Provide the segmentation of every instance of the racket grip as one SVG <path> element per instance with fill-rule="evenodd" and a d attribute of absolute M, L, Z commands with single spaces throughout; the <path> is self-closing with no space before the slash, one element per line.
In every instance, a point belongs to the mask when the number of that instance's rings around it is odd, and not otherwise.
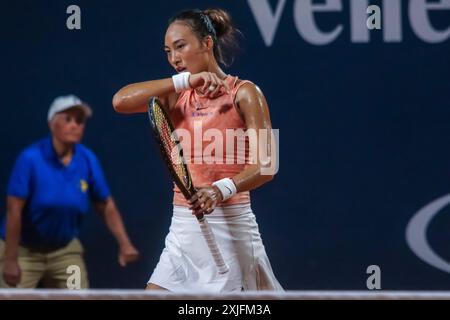
<path fill-rule="evenodd" d="M 229 270 L 217 245 L 216 240 L 206 219 L 202 214 L 201 216 L 197 216 L 198 221 L 200 225 L 201 231 L 206 241 L 212 255 L 214 261 L 218 270 L 219 274 L 226 274 Z"/>

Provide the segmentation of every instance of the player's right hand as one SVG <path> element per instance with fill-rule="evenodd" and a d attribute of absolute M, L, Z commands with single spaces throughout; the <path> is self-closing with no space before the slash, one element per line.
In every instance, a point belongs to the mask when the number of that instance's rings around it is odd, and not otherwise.
<path fill-rule="evenodd" d="M 189 207 L 192 211 L 193 215 L 198 215 L 203 214 L 203 215 L 212 213 L 216 207 L 216 205 L 222 201 L 222 195 L 219 189 L 215 186 L 210 186 L 212 187 L 208 187 L 200 188 L 188 201 Z"/>
<path fill-rule="evenodd" d="M 192 88 L 197 88 L 201 93 L 210 98 L 214 98 L 225 92 L 229 93 L 229 88 L 225 81 L 219 78 L 215 73 L 207 72 L 202 72 L 195 74 L 191 74 L 189 78 L 189 83 Z"/>

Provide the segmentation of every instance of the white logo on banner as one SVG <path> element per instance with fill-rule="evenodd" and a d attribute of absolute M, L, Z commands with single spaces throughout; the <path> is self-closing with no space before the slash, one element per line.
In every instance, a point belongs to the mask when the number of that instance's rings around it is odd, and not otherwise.
<path fill-rule="evenodd" d="M 294 23 L 300 36 L 309 43 L 315 45 L 327 45 L 334 41 L 343 32 L 344 24 L 337 24 L 333 30 L 325 32 L 320 30 L 315 20 L 320 20 L 322 13 L 341 12 L 343 8 L 341 0 L 324 0 L 320 1 L 310 0 L 297 0 L 293 1 L 279 0 L 273 12 L 269 0 L 246 0 L 249 6 L 265 43 L 269 48 L 273 44 L 279 24 L 283 16 L 287 3 L 293 3 L 293 11 Z M 443 30 L 438 30 L 433 27 L 429 14 L 434 11 L 441 11 L 450 10 L 450 0 L 429 1 L 425 0 L 381 0 L 383 27 L 383 42 L 401 42 L 403 38 L 402 25 L 402 5 L 408 4 L 408 15 L 411 28 L 419 39 L 428 43 L 437 43 L 445 41 L 450 38 L 450 26 Z M 370 39 L 370 31 L 367 27 L 367 9 L 369 5 L 369 0 L 349 0 L 350 20 L 350 35 L 352 43 L 368 43 Z"/>
<path fill-rule="evenodd" d="M 446 195 L 433 201 L 418 211 L 409 222 L 406 229 L 406 240 L 411 250 L 422 260 L 434 267 L 446 272 L 450 273 L 450 263 L 446 261 L 434 252 L 428 242 L 426 233 L 430 223 L 435 216 L 445 207 L 450 203 L 450 195 Z"/>

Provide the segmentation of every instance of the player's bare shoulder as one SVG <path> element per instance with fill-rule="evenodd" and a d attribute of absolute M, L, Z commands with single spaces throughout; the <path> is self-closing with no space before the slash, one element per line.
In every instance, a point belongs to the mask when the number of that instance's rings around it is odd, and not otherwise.
<path fill-rule="evenodd" d="M 265 98 L 263 93 L 261 89 L 257 85 L 252 82 L 248 81 L 241 86 L 236 93 L 235 102 L 239 109 L 243 111 L 242 109 L 255 107 L 256 106 L 261 105 L 261 101 L 265 103 Z M 243 80 L 238 80 L 241 82 Z M 239 81 L 238 84 L 239 86 Z"/>

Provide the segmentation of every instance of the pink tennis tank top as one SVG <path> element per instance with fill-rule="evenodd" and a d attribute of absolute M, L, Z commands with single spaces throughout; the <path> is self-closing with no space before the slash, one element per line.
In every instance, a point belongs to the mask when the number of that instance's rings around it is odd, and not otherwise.
<path fill-rule="evenodd" d="M 230 89 L 230 93 L 225 93 L 214 99 L 204 97 L 193 89 L 186 90 L 180 94 L 176 103 L 169 113 L 181 142 L 186 162 L 196 188 L 210 186 L 213 182 L 226 177 L 230 178 L 244 170 L 248 162 L 248 154 L 249 150 L 248 139 L 245 135 L 246 125 L 238 111 L 234 102 L 236 94 L 240 87 L 250 81 L 239 81 L 238 77 L 228 75 L 225 80 Z M 238 193 L 231 198 L 218 205 L 220 206 L 251 202 L 249 191 Z M 174 185 L 174 196 L 173 205 L 190 206 L 176 185 Z"/>

